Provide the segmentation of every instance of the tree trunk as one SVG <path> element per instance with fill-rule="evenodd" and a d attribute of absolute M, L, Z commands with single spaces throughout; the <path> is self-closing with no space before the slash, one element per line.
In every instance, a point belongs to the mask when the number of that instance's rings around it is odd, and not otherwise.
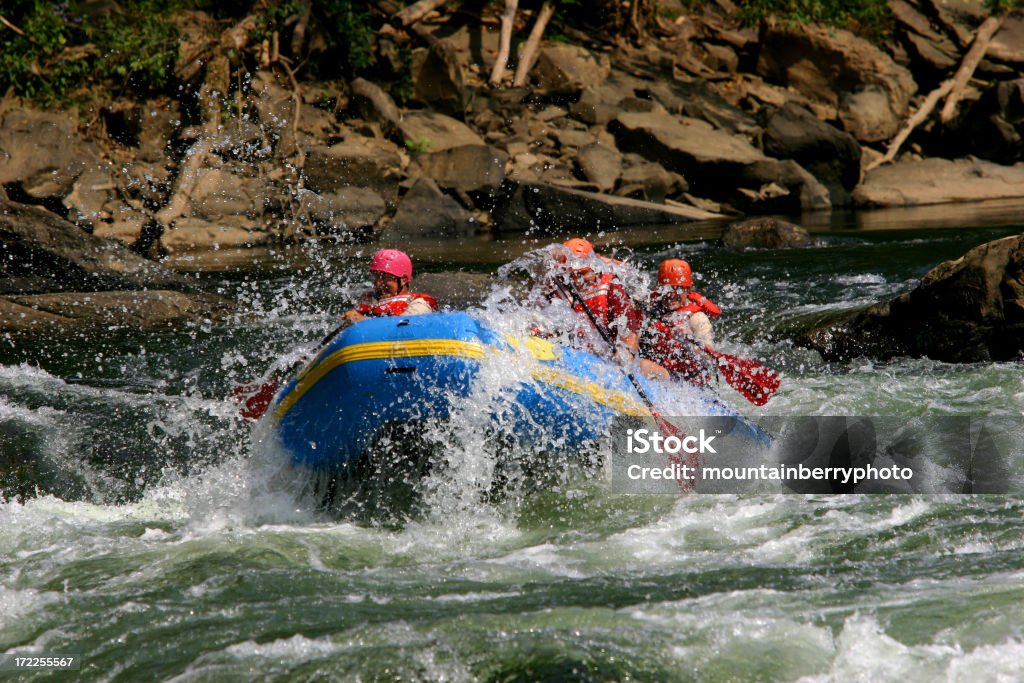
<path fill-rule="evenodd" d="M 518 0 L 505 0 L 505 9 L 501 16 L 500 41 L 499 51 L 490 78 L 490 83 L 495 86 L 500 85 L 504 78 L 511 50 L 511 43 L 514 20 L 518 5 Z"/>
<path fill-rule="evenodd" d="M 554 12 L 554 6 L 549 2 L 545 1 L 542 7 L 528 39 L 520 56 L 513 83 L 514 87 L 520 87 L 526 84 L 529 72 L 533 65 L 539 44 L 547 25 Z"/>
<path fill-rule="evenodd" d="M 986 52 L 994 35 L 1001 25 L 1001 17 L 989 16 L 981 25 L 975 33 L 975 37 L 956 74 L 953 79 L 951 91 L 940 114 L 940 119 L 943 124 L 947 123 L 955 116 L 958 102 L 962 96 L 963 91 Z"/>
<path fill-rule="evenodd" d="M 884 163 L 894 160 L 900 148 L 915 128 L 927 119 L 941 98 L 950 92 L 953 86 L 953 79 L 945 81 L 928 95 L 918 110 L 909 118 L 904 126 L 900 131 L 890 142 L 885 155 L 868 165 L 865 170 L 870 170 Z"/>

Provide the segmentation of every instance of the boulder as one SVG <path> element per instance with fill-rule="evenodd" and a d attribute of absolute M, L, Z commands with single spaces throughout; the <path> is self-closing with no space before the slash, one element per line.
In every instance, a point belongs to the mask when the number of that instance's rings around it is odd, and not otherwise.
<path fill-rule="evenodd" d="M 387 198 L 397 194 L 397 186 L 402 177 L 402 160 L 397 150 L 372 139 L 358 136 L 351 136 L 329 147 L 319 146 L 312 147 L 307 151 L 304 169 L 307 188 L 318 193 L 330 193 L 351 186 L 372 188 Z"/>
<path fill-rule="evenodd" d="M 420 178 L 400 201 L 397 211 L 380 238 L 385 241 L 400 242 L 403 237 L 459 237 L 475 234 L 478 226 L 471 213 L 465 209 L 455 200 L 442 192 L 434 181 L 428 178 Z"/>
<path fill-rule="evenodd" d="M 379 123 L 389 130 L 396 130 L 402 118 L 401 112 L 389 94 L 377 85 L 362 78 L 355 78 L 351 84 L 351 92 L 350 105 L 362 118 Z"/>
<path fill-rule="evenodd" d="M 984 20 L 988 14 L 985 4 L 976 0 L 926 0 L 927 5 L 945 31 L 954 36 L 962 49 L 968 48 L 973 38 L 973 34 L 976 29 Z"/>
<path fill-rule="evenodd" d="M 959 150 L 961 154 L 968 154 L 997 163 L 1012 164 L 1024 160 L 1024 77 L 1010 81 L 998 82 L 983 93 L 967 110 L 959 120 L 958 124 L 945 138 L 950 149 Z"/>
<path fill-rule="evenodd" d="M 314 234 L 329 235 L 363 236 L 369 233 L 387 210 L 387 203 L 378 193 L 369 188 L 352 186 L 320 194 L 308 191 L 300 194 L 298 212 L 302 220 L 313 227 Z"/>
<path fill-rule="evenodd" d="M 851 195 L 855 205 L 867 207 L 907 206 L 1024 197 L 1024 166 L 1009 167 L 972 159 L 949 160 L 937 158 L 903 161 L 878 167 L 866 173 L 863 181 Z"/>
<path fill-rule="evenodd" d="M 179 287 L 189 287 L 190 281 L 170 269 L 136 255 L 121 244 L 96 237 L 45 209 L 0 199 L 0 290 L 1 294 Z"/>
<path fill-rule="evenodd" d="M 852 136 L 824 123 L 805 108 L 791 102 L 787 102 L 768 116 L 762 138 L 763 152 L 772 157 L 794 160 L 826 186 L 833 206 L 841 206 L 849 203 L 849 194 L 860 181 L 861 169 L 861 147 Z"/>
<path fill-rule="evenodd" d="M 461 67 L 450 51 L 441 42 L 438 47 L 432 49 L 420 48 L 413 51 L 411 70 L 411 75 L 414 86 L 413 97 L 439 111 L 460 117 L 466 109 L 469 98 Z"/>
<path fill-rule="evenodd" d="M 0 185 L 18 183 L 26 194 L 35 199 L 67 196 L 72 190 L 75 180 L 88 169 L 94 168 L 99 164 L 98 155 L 78 136 L 76 123 L 70 116 L 18 109 L 5 114 L 0 125 Z"/>
<path fill-rule="evenodd" d="M 200 170 L 195 189 L 190 198 L 191 212 L 194 216 L 214 223 L 221 222 L 228 216 L 243 216 L 251 220 L 263 215 L 263 199 L 265 189 L 260 181 L 233 173 L 226 169 L 208 168 Z"/>
<path fill-rule="evenodd" d="M 406 145 L 415 155 L 417 163 L 424 174 L 436 181 L 440 187 L 468 192 L 493 189 L 499 186 L 504 176 L 504 169 L 507 158 L 503 152 L 489 146 L 468 126 L 448 116 L 433 112 L 406 112 L 399 128 Z"/>
<path fill-rule="evenodd" d="M 689 189 L 686 180 L 678 174 L 667 171 L 661 165 L 645 161 L 631 165 L 621 172 L 619 187 L 615 193 L 619 195 L 645 199 L 651 201 L 662 201 L 666 196 L 676 195 Z"/>
<path fill-rule="evenodd" d="M 101 331 L 105 333 L 118 328 L 144 331 L 185 324 L 206 324 L 223 320 L 237 309 L 235 303 L 223 297 L 201 293 L 186 294 L 181 292 L 161 290 L 127 291 L 76 292 L 0 297 L 0 333 L 33 334 L 46 334 L 82 331 Z"/>
<path fill-rule="evenodd" d="M 971 250 L 959 259 L 942 263 L 927 273 L 917 288 L 886 303 L 878 304 L 854 315 L 847 321 L 820 328 L 798 338 L 798 343 L 817 349 L 829 360 L 844 360 L 862 355 L 883 359 L 899 356 L 925 356 L 945 362 L 985 362 L 1021 359 L 1024 355 L 1024 235 L 1015 235 L 984 244 Z"/>
<path fill-rule="evenodd" d="M 538 50 L 536 61 L 530 75 L 539 90 L 549 93 L 559 93 L 578 92 L 586 87 L 599 87 L 608 76 L 610 71 L 610 61 L 604 56 L 596 57 L 585 48 L 575 45 L 545 45 Z"/>
<path fill-rule="evenodd" d="M 838 116 L 845 130 L 862 142 L 878 142 L 890 139 L 898 132 L 917 87 L 909 71 L 896 63 L 877 47 L 847 31 L 821 27 L 772 22 L 763 24 L 757 71 L 760 75 L 795 89 L 810 98 L 820 100 L 838 108 Z"/>
<path fill-rule="evenodd" d="M 733 249 L 781 249 L 813 246 L 815 242 L 804 228 L 783 220 L 767 217 L 753 219 L 732 224 L 724 232 L 721 239 L 722 246 Z"/>
<path fill-rule="evenodd" d="M 742 138 L 714 128 L 704 121 L 660 113 L 623 113 L 610 125 L 620 151 L 637 153 L 686 178 L 693 194 L 746 206 L 756 211 L 775 212 L 822 209 L 829 206 L 828 190 L 794 162 L 771 159 Z M 767 202 L 760 202 L 756 199 L 771 182 L 784 190 L 780 198 L 772 198 Z M 741 191 L 746 189 L 753 197 Z"/>
<path fill-rule="evenodd" d="M 489 191 L 497 188 L 503 180 L 508 155 L 499 149 L 485 145 L 473 144 L 449 148 L 436 152 L 419 155 L 417 161 L 424 174 L 434 180 L 440 187 L 467 192 Z"/>
<path fill-rule="evenodd" d="M 622 156 L 615 150 L 599 143 L 595 143 L 582 148 L 577 155 L 576 162 L 580 173 L 584 178 L 593 183 L 602 191 L 607 192 L 613 190 L 622 171 Z"/>
<path fill-rule="evenodd" d="M 904 0 L 890 0 L 888 6 L 902 29 L 904 43 L 918 63 L 939 75 L 958 66 L 960 56 L 958 48 L 951 39 L 933 27 L 930 19 L 923 14 L 920 10 Z"/>
<path fill-rule="evenodd" d="M 672 224 L 720 218 L 719 214 L 679 205 L 671 206 L 547 185 L 505 181 L 496 200 L 493 223 L 497 232 L 581 233 L 649 226 L 653 224 Z"/>
<path fill-rule="evenodd" d="M 1024 67 L 1024 17 L 1018 15 L 1004 17 L 999 30 L 994 35 L 986 53 L 988 58 L 1009 64 L 1019 69 Z"/>
<path fill-rule="evenodd" d="M 214 222 L 195 217 L 186 217 L 176 220 L 172 227 L 164 231 L 160 237 L 160 245 L 171 254 L 177 254 L 237 247 L 251 247 L 266 243 L 270 236 L 264 231 L 253 229 L 249 220 L 242 217 L 230 216 Z"/>

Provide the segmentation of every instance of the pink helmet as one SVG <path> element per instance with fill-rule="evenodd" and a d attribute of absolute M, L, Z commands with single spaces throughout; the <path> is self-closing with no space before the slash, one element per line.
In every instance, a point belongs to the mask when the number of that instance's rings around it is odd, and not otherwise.
<path fill-rule="evenodd" d="M 413 274 L 412 262 L 409 256 L 405 253 L 396 249 L 381 249 L 373 255 L 369 269 L 372 272 L 382 272 L 400 278 L 404 278 L 411 279 Z"/>

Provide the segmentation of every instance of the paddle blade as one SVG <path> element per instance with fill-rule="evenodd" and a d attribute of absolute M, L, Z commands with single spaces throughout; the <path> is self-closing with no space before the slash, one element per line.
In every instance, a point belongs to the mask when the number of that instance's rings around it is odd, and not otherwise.
<path fill-rule="evenodd" d="M 752 403 L 757 406 L 762 406 L 767 403 L 781 384 L 781 380 L 777 374 L 759 363 L 753 360 L 705 349 L 710 354 L 717 359 L 719 369 L 722 375 L 728 383 Z"/>
<path fill-rule="evenodd" d="M 264 415 L 271 404 L 280 384 L 279 378 L 275 376 L 261 384 L 249 383 L 235 388 L 231 393 L 232 398 L 242 404 L 239 412 L 242 417 L 248 420 L 257 421 Z"/>
<path fill-rule="evenodd" d="M 669 454 L 668 458 L 671 466 L 688 467 L 689 471 L 681 470 L 690 474 L 692 478 L 676 478 L 676 482 L 682 493 L 689 493 L 693 491 L 695 486 L 696 472 L 699 465 L 699 459 L 697 453 L 682 452 L 677 454 Z M 681 430 L 658 413 L 652 409 L 651 413 L 659 433 L 664 437 L 675 436 L 680 442 L 684 439 L 685 435 Z"/>

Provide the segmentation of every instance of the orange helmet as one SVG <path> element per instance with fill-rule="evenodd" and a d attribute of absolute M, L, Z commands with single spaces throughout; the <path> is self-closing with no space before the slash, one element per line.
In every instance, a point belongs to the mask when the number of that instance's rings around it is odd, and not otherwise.
<path fill-rule="evenodd" d="M 688 288 L 692 286 L 692 273 L 690 265 L 684 260 L 680 259 L 667 259 L 660 264 L 658 272 L 658 281 L 659 285 L 670 285 L 676 287 L 684 287 Z"/>
<path fill-rule="evenodd" d="M 594 253 L 594 247 L 592 243 L 585 239 L 581 238 L 573 238 L 564 242 L 563 246 L 567 248 L 570 252 L 578 258 L 586 258 Z"/>

